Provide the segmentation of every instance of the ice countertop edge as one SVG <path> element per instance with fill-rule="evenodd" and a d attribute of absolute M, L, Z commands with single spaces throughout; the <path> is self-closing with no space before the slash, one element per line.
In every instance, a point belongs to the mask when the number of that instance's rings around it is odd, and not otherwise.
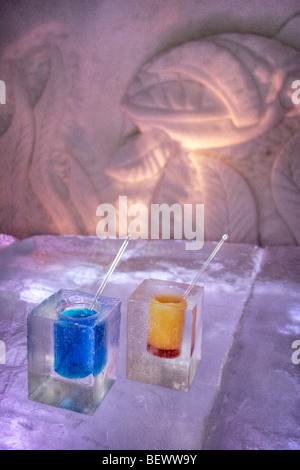
<path fill-rule="evenodd" d="M 203 439 L 203 446 L 250 448 L 261 447 L 296 446 L 295 435 L 300 430 L 295 418 L 299 406 L 296 394 L 298 366 L 291 364 L 291 339 L 300 339 L 299 322 L 299 295 L 295 290 L 299 277 L 300 247 L 278 247 L 260 248 L 250 245 L 226 243 L 204 274 L 201 283 L 205 285 L 203 340 L 202 358 L 191 389 L 186 393 L 126 380 L 126 300 L 145 278 L 155 278 L 189 283 L 218 242 L 205 242 L 203 249 L 196 252 L 184 251 L 184 241 L 132 241 L 103 295 L 122 299 L 120 350 L 117 381 L 92 419 L 72 412 L 30 402 L 27 398 L 26 368 L 26 321 L 28 313 L 42 301 L 61 288 L 76 289 L 94 294 L 121 244 L 121 240 L 99 240 L 95 237 L 57 236 L 38 236 L 13 243 L 0 250 L 0 301 L 5 308 L 0 310 L 0 340 L 6 344 L 6 364 L 0 364 L 0 419 L 3 431 L 0 437 L 0 449 L 197 449 L 201 447 L 205 420 L 214 426 L 206 428 L 210 439 Z M 228 400 L 225 410 L 217 416 L 216 405 L 226 396 Z M 239 356 L 240 349 L 256 359 L 251 361 L 245 356 Z M 291 418 L 296 427 L 294 432 L 286 421 Z M 230 421 L 239 425 L 234 433 L 229 425 Z M 273 409 L 275 404 L 280 420 L 276 422 Z M 246 432 L 237 432 L 247 422 Z M 217 431 L 212 435 L 212 429 L 217 423 Z M 285 419 L 287 403 L 289 412 Z M 262 432 L 257 434 L 257 425 Z"/>

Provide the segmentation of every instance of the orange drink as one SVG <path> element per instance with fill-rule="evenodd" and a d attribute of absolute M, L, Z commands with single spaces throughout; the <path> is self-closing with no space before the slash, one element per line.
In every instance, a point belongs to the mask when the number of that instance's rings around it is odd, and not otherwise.
<path fill-rule="evenodd" d="M 167 358 L 174 358 L 180 356 L 185 316 L 185 312 L 187 305 L 186 299 L 178 293 L 162 292 L 152 296 L 149 306 L 148 328 L 147 349 L 149 352 L 156 356 Z"/>

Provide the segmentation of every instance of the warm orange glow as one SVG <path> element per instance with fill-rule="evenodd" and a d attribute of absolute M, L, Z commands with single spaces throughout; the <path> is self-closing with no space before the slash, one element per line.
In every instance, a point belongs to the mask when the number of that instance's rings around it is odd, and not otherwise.
<path fill-rule="evenodd" d="M 181 347 L 183 332 L 185 312 L 187 305 L 186 300 L 182 298 L 182 296 L 174 294 L 162 294 L 158 296 L 152 297 L 149 307 L 148 334 L 148 346 L 149 346 L 160 351 L 174 351 L 175 354 L 179 355 Z"/>

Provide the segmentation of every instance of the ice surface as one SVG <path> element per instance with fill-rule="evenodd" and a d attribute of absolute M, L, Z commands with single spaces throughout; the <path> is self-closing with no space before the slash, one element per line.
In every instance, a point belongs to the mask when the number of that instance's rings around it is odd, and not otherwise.
<path fill-rule="evenodd" d="M 299 423 L 296 419 L 299 408 L 299 400 L 297 396 L 299 367 L 291 362 L 291 341 L 300 338 L 299 323 L 299 248 L 289 247 L 262 249 L 248 245 L 225 244 L 202 277 L 201 282 L 205 286 L 202 358 L 190 390 L 186 393 L 158 386 L 133 381 L 126 379 L 126 301 L 131 294 L 146 277 L 187 283 L 191 282 L 215 246 L 214 242 L 205 242 L 203 249 L 198 252 L 186 251 L 184 241 L 150 240 L 131 242 L 105 290 L 103 295 L 122 299 L 122 312 L 118 379 L 94 415 L 90 416 L 33 402 L 27 399 L 26 321 L 28 313 L 43 300 L 60 289 L 77 289 L 94 294 L 121 245 L 121 240 L 99 240 L 95 237 L 49 236 L 38 236 L 22 241 L 14 240 L 0 250 L 0 340 L 6 344 L 6 364 L 0 364 L 0 449 L 201 449 L 205 418 L 211 417 L 204 443 L 205 447 L 249 447 L 257 445 L 267 448 L 279 446 L 297 447 L 296 434 L 299 438 Z M 219 389 L 216 405 L 220 402 L 223 406 L 218 416 L 213 406 Z M 235 359 L 227 361 L 230 348 Z M 238 423 L 240 427 L 236 428 L 229 423 Z M 261 260 L 264 267 L 260 273 Z M 246 424 L 247 432 L 241 428 Z"/>
<path fill-rule="evenodd" d="M 254 449 L 287 450 L 300 449 L 300 364 L 294 364 L 292 360 L 292 343 L 300 338 L 300 248 L 273 247 L 264 250 L 261 270 L 258 275 L 239 330 L 236 335 L 223 375 L 220 390 L 208 423 L 203 448 L 208 449 Z"/>

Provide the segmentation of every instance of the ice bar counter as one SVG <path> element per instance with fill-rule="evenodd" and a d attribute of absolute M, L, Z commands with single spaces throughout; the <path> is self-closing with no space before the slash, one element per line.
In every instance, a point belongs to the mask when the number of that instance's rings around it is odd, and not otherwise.
<path fill-rule="evenodd" d="M 154 279 L 145 279 L 128 299 L 127 306 L 127 378 L 129 379 L 183 391 L 188 391 L 191 385 L 201 358 L 201 350 L 203 315 L 203 298 L 204 288 L 196 285 L 186 299 L 184 294 L 188 286 L 180 283 Z"/>
<path fill-rule="evenodd" d="M 68 290 L 60 290 L 32 310 L 28 317 L 28 337 L 27 341 L 28 359 L 28 397 L 32 400 L 46 404 L 88 414 L 93 414 L 112 386 L 116 379 L 120 330 L 120 317 L 121 301 L 117 299 L 108 297 L 100 297 L 91 310 L 89 308 L 94 297 L 86 293 Z"/>

